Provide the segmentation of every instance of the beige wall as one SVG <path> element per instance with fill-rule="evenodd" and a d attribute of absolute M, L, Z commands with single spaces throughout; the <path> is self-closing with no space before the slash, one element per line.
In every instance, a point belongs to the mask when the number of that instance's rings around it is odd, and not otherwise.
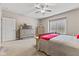
<path fill-rule="evenodd" d="M 75 9 L 75 10 L 67 12 L 60 14 L 52 16 L 47 18 L 41 19 L 41 21 L 45 28 L 45 32 L 48 32 L 48 28 L 49 28 L 48 24 L 49 20 L 52 20 L 64 17 L 66 17 L 67 23 L 67 31 L 66 29 L 67 33 L 68 34 L 72 34 L 73 35 L 77 33 L 79 33 L 79 9 Z"/>
<path fill-rule="evenodd" d="M 9 17 L 17 19 L 16 20 L 16 26 L 18 30 L 19 26 L 20 25 L 25 23 L 32 26 L 35 32 L 36 25 L 37 27 L 38 20 L 30 17 L 19 14 L 14 13 L 14 12 L 3 10 L 2 11 L 3 17 Z"/>
<path fill-rule="evenodd" d="M 34 30 L 35 31 L 38 21 L 38 20 L 33 18 L 22 16 L 17 16 L 16 20 L 17 18 L 17 27 L 22 24 L 26 23 L 27 25 L 31 25 Z"/>

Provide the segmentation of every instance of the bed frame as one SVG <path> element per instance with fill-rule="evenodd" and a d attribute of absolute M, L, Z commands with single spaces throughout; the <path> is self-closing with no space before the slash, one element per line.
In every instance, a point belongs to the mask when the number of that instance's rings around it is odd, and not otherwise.
<path fill-rule="evenodd" d="M 44 53 L 49 56 L 79 56 L 79 49 L 65 45 L 57 42 L 51 42 L 50 40 L 48 41 L 44 41 L 40 40 L 39 43 L 40 41 L 39 46 L 39 51 L 43 52 Z M 44 45 L 44 43 L 45 43 L 45 44 Z M 48 45 L 48 43 L 49 43 L 49 44 Z M 53 44 L 50 44 L 51 43 Z"/>

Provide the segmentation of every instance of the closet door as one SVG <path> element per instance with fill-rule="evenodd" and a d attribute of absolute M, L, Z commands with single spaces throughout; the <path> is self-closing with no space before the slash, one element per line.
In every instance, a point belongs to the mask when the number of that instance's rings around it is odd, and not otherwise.
<path fill-rule="evenodd" d="M 1 41 L 1 18 L 0 20 L 0 43 Z"/>
<path fill-rule="evenodd" d="M 2 18 L 2 37 L 3 41 L 8 41 L 17 39 L 16 38 L 16 19 L 10 18 Z"/>

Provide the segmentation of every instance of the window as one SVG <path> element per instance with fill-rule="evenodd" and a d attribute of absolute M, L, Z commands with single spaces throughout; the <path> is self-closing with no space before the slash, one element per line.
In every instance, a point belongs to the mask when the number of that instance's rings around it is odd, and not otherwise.
<path fill-rule="evenodd" d="M 66 18 L 64 17 L 65 18 L 60 18 L 53 20 L 49 20 L 49 32 L 54 32 L 62 34 L 66 34 Z"/>

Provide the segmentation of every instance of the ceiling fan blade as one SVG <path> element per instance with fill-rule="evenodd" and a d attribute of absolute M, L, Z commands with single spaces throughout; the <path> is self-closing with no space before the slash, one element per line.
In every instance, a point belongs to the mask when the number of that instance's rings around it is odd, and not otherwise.
<path fill-rule="evenodd" d="M 52 10 L 45 10 L 48 12 L 52 12 Z"/>
<path fill-rule="evenodd" d="M 35 13 L 40 13 L 40 11 L 36 11 Z"/>

